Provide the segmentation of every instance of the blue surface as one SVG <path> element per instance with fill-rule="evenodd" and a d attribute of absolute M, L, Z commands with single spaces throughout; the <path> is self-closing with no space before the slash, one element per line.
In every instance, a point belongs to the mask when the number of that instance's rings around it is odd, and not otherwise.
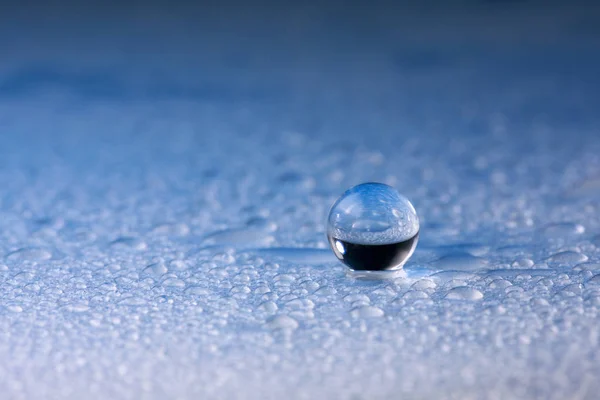
<path fill-rule="evenodd" d="M 345 7 L 337 4 L 216 7 L 166 6 L 150 2 L 141 8 L 128 5 L 5 7 L 0 14 L 0 253 L 0 391 L 5 398 L 349 398 L 553 398 L 594 399 L 598 393 L 600 289 L 600 129 L 600 52 L 597 7 L 535 2 L 463 2 L 461 7 Z M 364 181 L 387 182 L 413 201 L 422 223 L 419 247 L 402 272 L 380 275 L 350 274 L 328 249 L 325 221 L 330 206 L 346 188 Z"/>

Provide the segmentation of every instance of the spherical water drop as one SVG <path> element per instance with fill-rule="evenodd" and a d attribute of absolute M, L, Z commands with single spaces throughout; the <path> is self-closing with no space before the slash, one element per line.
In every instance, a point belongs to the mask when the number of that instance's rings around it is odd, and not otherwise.
<path fill-rule="evenodd" d="M 327 230 L 328 239 L 335 256 L 353 270 L 393 270 L 401 268 L 410 257 L 416 248 L 419 234 L 419 220 L 415 210 L 410 202 L 393 188 L 387 185 L 379 183 L 365 183 L 353 187 L 346 191 L 333 205 L 329 214 Z"/>

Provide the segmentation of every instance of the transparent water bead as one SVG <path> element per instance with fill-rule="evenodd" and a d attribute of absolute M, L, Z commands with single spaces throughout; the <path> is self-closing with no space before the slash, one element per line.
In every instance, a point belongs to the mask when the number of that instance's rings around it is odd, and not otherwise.
<path fill-rule="evenodd" d="M 379 183 L 365 183 L 350 188 L 335 202 L 330 211 L 327 224 L 327 234 L 330 245 L 337 258 L 350 268 L 354 270 L 372 271 L 393 270 L 401 268 L 414 252 L 418 241 L 419 229 L 419 220 L 415 210 L 411 203 L 395 189 L 387 185 Z"/>

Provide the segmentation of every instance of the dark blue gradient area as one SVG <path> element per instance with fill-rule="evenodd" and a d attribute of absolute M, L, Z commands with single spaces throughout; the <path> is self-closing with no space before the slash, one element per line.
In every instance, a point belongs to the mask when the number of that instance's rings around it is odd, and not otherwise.
<path fill-rule="evenodd" d="M 597 399 L 600 392 L 600 52 L 600 5 L 596 1 L 257 1 L 104 1 L 0 2 L 0 399 Z M 420 223 L 416 251 L 400 271 L 382 271 L 380 249 L 360 251 L 361 271 L 351 272 L 330 252 L 325 222 L 333 202 L 348 188 L 364 182 L 381 182 L 394 187 L 414 204 Z"/>

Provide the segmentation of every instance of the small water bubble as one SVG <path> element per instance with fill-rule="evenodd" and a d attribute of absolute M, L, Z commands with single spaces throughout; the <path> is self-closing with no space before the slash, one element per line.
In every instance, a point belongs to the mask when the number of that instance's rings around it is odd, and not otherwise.
<path fill-rule="evenodd" d="M 248 286 L 244 285 L 238 285 L 232 287 L 229 292 L 230 295 L 236 297 L 242 298 L 247 297 L 248 294 L 251 293 L 251 289 Z"/>
<path fill-rule="evenodd" d="M 251 282 L 250 276 L 244 273 L 240 273 L 240 274 L 235 275 L 232 280 L 233 283 L 240 284 L 247 284 Z"/>
<path fill-rule="evenodd" d="M 209 246 L 235 246 L 236 248 L 259 247 L 269 247 L 275 240 L 270 231 L 254 228 L 249 228 L 247 229 L 227 229 L 211 233 L 204 238 L 203 244 Z"/>
<path fill-rule="evenodd" d="M 67 305 L 63 308 L 67 311 L 77 313 L 84 312 L 89 310 L 89 308 L 88 304 L 84 303 L 72 303 Z"/>
<path fill-rule="evenodd" d="M 262 217 L 254 217 L 247 220 L 246 224 L 247 228 L 259 230 L 266 232 L 272 232 L 276 231 L 278 227 L 276 223 L 268 220 Z"/>
<path fill-rule="evenodd" d="M 174 277 L 168 277 L 162 282 L 162 286 L 169 287 L 177 287 L 182 288 L 186 286 L 185 282 L 182 280 L 178 278 Z"/>
<path fill-rule="evenodd" d="M 215 253 L 212 257 L 212 261 L 225 265 L 234 263 L 236 260 L 235 261 L 235 256 L 229 252 L 217 252 L 219 253 Z"/>
<path fill-rule="evenodd" d="M 275 282 L 275 286 L 291 286 L 289 285 L 297 279 L 293 276 L 288 274 L 277 274 L 273 279 L 274 284 Z"/>
<path fill-rule="evenodd" d="M 511 265 L 512 267 L 517 268 L 529 268 L 533 266 L 534 265 L 534 261 L 529 258 L 524 257 L 520 257 L 520 258 L 515 259 Z"/>
<path fill-rule="evenodd" d="M 569 265 L 569 266 L 581 263 L 587 261 L 588 257 L 584 254 L 578 252 L 572 251 L 564 251 L 555 254 L 547 258 L 546 262 L 551 266 Z"/>
<path fill-rule="evenodd" d="M 308 280 L 300 283 L 300 286 L 306 289 L 309 293 L 313 293 L 319 289 L 320 287 L 319 283 L 315 281 L 309 280 Z"/>
<path fill-rule="evenodd" d="M 359 302 L 370 303 L 370 299 L 367 295 L 360 293 L 352 293 L 354 294 L 349 294 L 343 297 L 344 301 L 352 303 Z"/>
<path fill-rule="evenodd" d="M 583 280 L 587 280 L 591 278 L 594 275 L 591 271 L 587 270 L 588 271 L 583 271 L 579 272 L 578 276 Z"/>
<path fill-rule="evenodd" d="M 136 250 L 141 251 L 147 249 L 147 244 L 141 239 L 133 237 L 123 236 L 125 237 L 120 237 L 111 242 L 109 245 L 114 248 L 127 248 Z"/>
<path fill-rule="evenodd" d="M 171 270 L 176 270 L 181 271 L 185 270 L 189 268 L 189 264 L 184 260 L 173 260 L 169 262 L 169 268 L 173 269 Z"/>
<path fill-rule="evenodd" d="M 207 288 L 199 286 L 188 286 L 190 287 L 186 288 L 184 292 L 188 294 L 203 296 L 210 294 L 210 292 Z"/>
<path fill-rule="evenodd" d="M 375 318 L 382 317 L 386 314 L 382 309 L 374 306 L 363 305 L 355 308 L 351 312 L 351 316 L 354 318 Z"/>
<path fill-rule="evenodd" d="M 333 295 L 337 293 L 337 290 L 334 288 L 330 286 L 324 286 L 326 287 L 322 287 L 316 290 L 314 294 L 318 296 L 326 296 Z"/>
<path fill-rule="evenodd" d="M 587 281 L 587 283 L 594 284 L 599 284 L 600 286 L 600 274 L 597 274 L 593 276 Z"/>
<path fill-rule="evenodd" d="M 297 295 L 292 293 L 288 293 L 286 294 L 282 294 L 279 298 L 280 301 L 283 302 L 287 302 L 292 300 L 297 299 Z"/>
<path fill-rule="evenodd" d="M 585 229 L 582 225 L 571 223 L 566 222 L 564 223 L 555 223 L 549 224 L 542 228 L 541 231 L 546 237 L 551 238 L 563 238 L 568 237 L 574 235 L 579 235 L 584 233 Z"/>
<path fill-rule="evenodd" d="M 444 289 L 448 290 L 453 288 L 458 287 L 466 286 L 467 282 L 461 279 L 454 279 L 450 280 L 444 284 Z"/>
<path fill-rule="evenodd" d="M 296 330 L 299 326 L 298 322 L 293 318 L 284 314 L 280 314 L 282 315 L 277 315 L 272 317 L 267 320 L 267 324 L 270 328 L 274 329 L 291 330 Z"/>
<path fill-rule="evenodd" d="M 388 297 L 392 297 L 396 295 L 397 295 L 397 291 L 391 286 L 386 286 L 386 287 L 374 289 L 370 294 L 372 296 L 383 298 Z"/>
<path fill-rule="evenodd" d="M 39 292 L 41 289 L 40 285 L 36 283 L 31 283 L 24 286 L 24 289 L 31 292 Z"/>
<path fill-rule="evenodd" d="M 254 293 L 257 294 L 262 295 L 271 292 L 271 289 L 265 284 L 257 286 L 254 290 Z"/>
<path fill-rule="evenodd" d="M 259 305 L 258 308 L 259 309 L 268 313 L 273 313 L 277 311 L 278 309 L 278 307 L 276 303 L 272 301 L 265 301 Z"/>
<path fill-rule="evenodd" d="M 436 269 L 462 271 L 474 271 L 486 268 L 488 264 L 487 260 L 477 256 L 474 256 L 468 253 L 457 253 L 451 254 L 442 257 L 433 263 L 433 265 Z"/>
<path fill-rule="evenodd" d="M 444 284 L 450 281 L 455 279 L 459 279 L 465 281 L 469 280 L 475 277 L 473 273 L 462 271 L 450 270 L 452 271 L 444 271 L 435 273 L 429 276 L 431 278 L 439 284 Z"/>
<path fill-rule="evenodd" d="M 539 298 L 533 298 L 530 300 L 530 304 L 534 307 L 550 307 L 550 303 L 546 299 L 537 297 Z"/>
<path fill-rule="evenodd" d="M 15 313 L 19 313 L 23 312 L 23 308 L 20 305 L 16 304 L 8 304 L 10 305 L 6 305 L 6 309 L 11 312 Z"/>
<path fill-rule="evenodd" d="M 402 298 L 405 300 L 427 299 L 429 298 L 429 296 L 426 292 L 418 290 L 411 290 L 403 294 Z"/>
<path fill-rule="evenodd" d="M 164 224 L 158 225 L 152 229 L 152 234 L 171 236 L 185 236 L 190 233 L 190 229 L 188 225 L 184 223 L 173 223 L 171 224 Z"/>
<path fill-rule="evenodd" d="M 565 286 L 561 291 L 564 295 L 565 294 L 573 296 L 581 296 L 583 292 L 583 288 L 581 284 L 574 284 L 576 283 Z"/>
<path fill-rule="evenodd" d="M 52 258 L 52 253 L 48 250 L 42 248 L 34 247 L 27 248 L 22 248 L 14 251 L 6 255 L 6 259 L 9 261 L 16 261 L 20 262 L 27 261 L 41 261 L 48 260 Z"/>
<path fill-rule="evenodd" d="M 573 271 L 600 271 L 600 263 L 596 262 L 583 262 L 585 263 L 578 264 L 573 267 Z"/>
<path fill-rule="evenodd" d="M 161 262 L 157 263 L 151 264 L 142 271 L 146 274 L 159 277 L 167 273 L 168 272 L 168 268 Z"/>
<path fill-rule="evenodd" d="M 288 308 L 299 310 L 313 309 L 315 305 L 314 304 L 310 299 L 294 299 L 296 300 L 287 301 L 289 302 L 285 303 L 285 307 Z"/>
<path fill-rule="evenodd" d="M 435 289 L 438 285 L 430 279 L 420 279 L 411 286 L 412 289 L 416 290 L 420 290 Z"/>
<path fill-rule="evenodd" d="M 477 289 L 466 286 L 458 286 L 448 291 L 445 297 L 446 299 L 457 300 L 480 300 L 483 298 L 483 294 Z"/>
<path fill-rule="evenodd" d="M 115 283 L 113 282 L 105 282 L 98 287 L 99 290 L 109 292 L 113 292 L 117 291 L 117 287 Z"/>
<path fill-rule="evenodd" d="M 140 297 L 132 296 L 123 299 L 119 301 L 119 304 L 129 306 L 142 306 L 147 304 L 147 301 Z"/>
<path fill-rule="evenodd" d="M 512 283 L 507 280 L 503 279 L 496 279 L 489 283 L 488 287 L 491 289 L 504 289 L 510 286 L 512 286 Z"/>
<path fill-rule="evenodd" d="M 32 272 L 28 271 L 24 271 L 24 272 L 17 273 L 13 278 L 14 281 L 22 285 L 28 282 L 30 282 L 35 278 L 35 274 Z"/>
<path fill-rule="evenodd" d="M 210 269 L 208 272 L 208 274 L 217 279 L 222 280 L 228 277 L 229 275 L 228 271 L 221 267 L 217 267 Z"/>

